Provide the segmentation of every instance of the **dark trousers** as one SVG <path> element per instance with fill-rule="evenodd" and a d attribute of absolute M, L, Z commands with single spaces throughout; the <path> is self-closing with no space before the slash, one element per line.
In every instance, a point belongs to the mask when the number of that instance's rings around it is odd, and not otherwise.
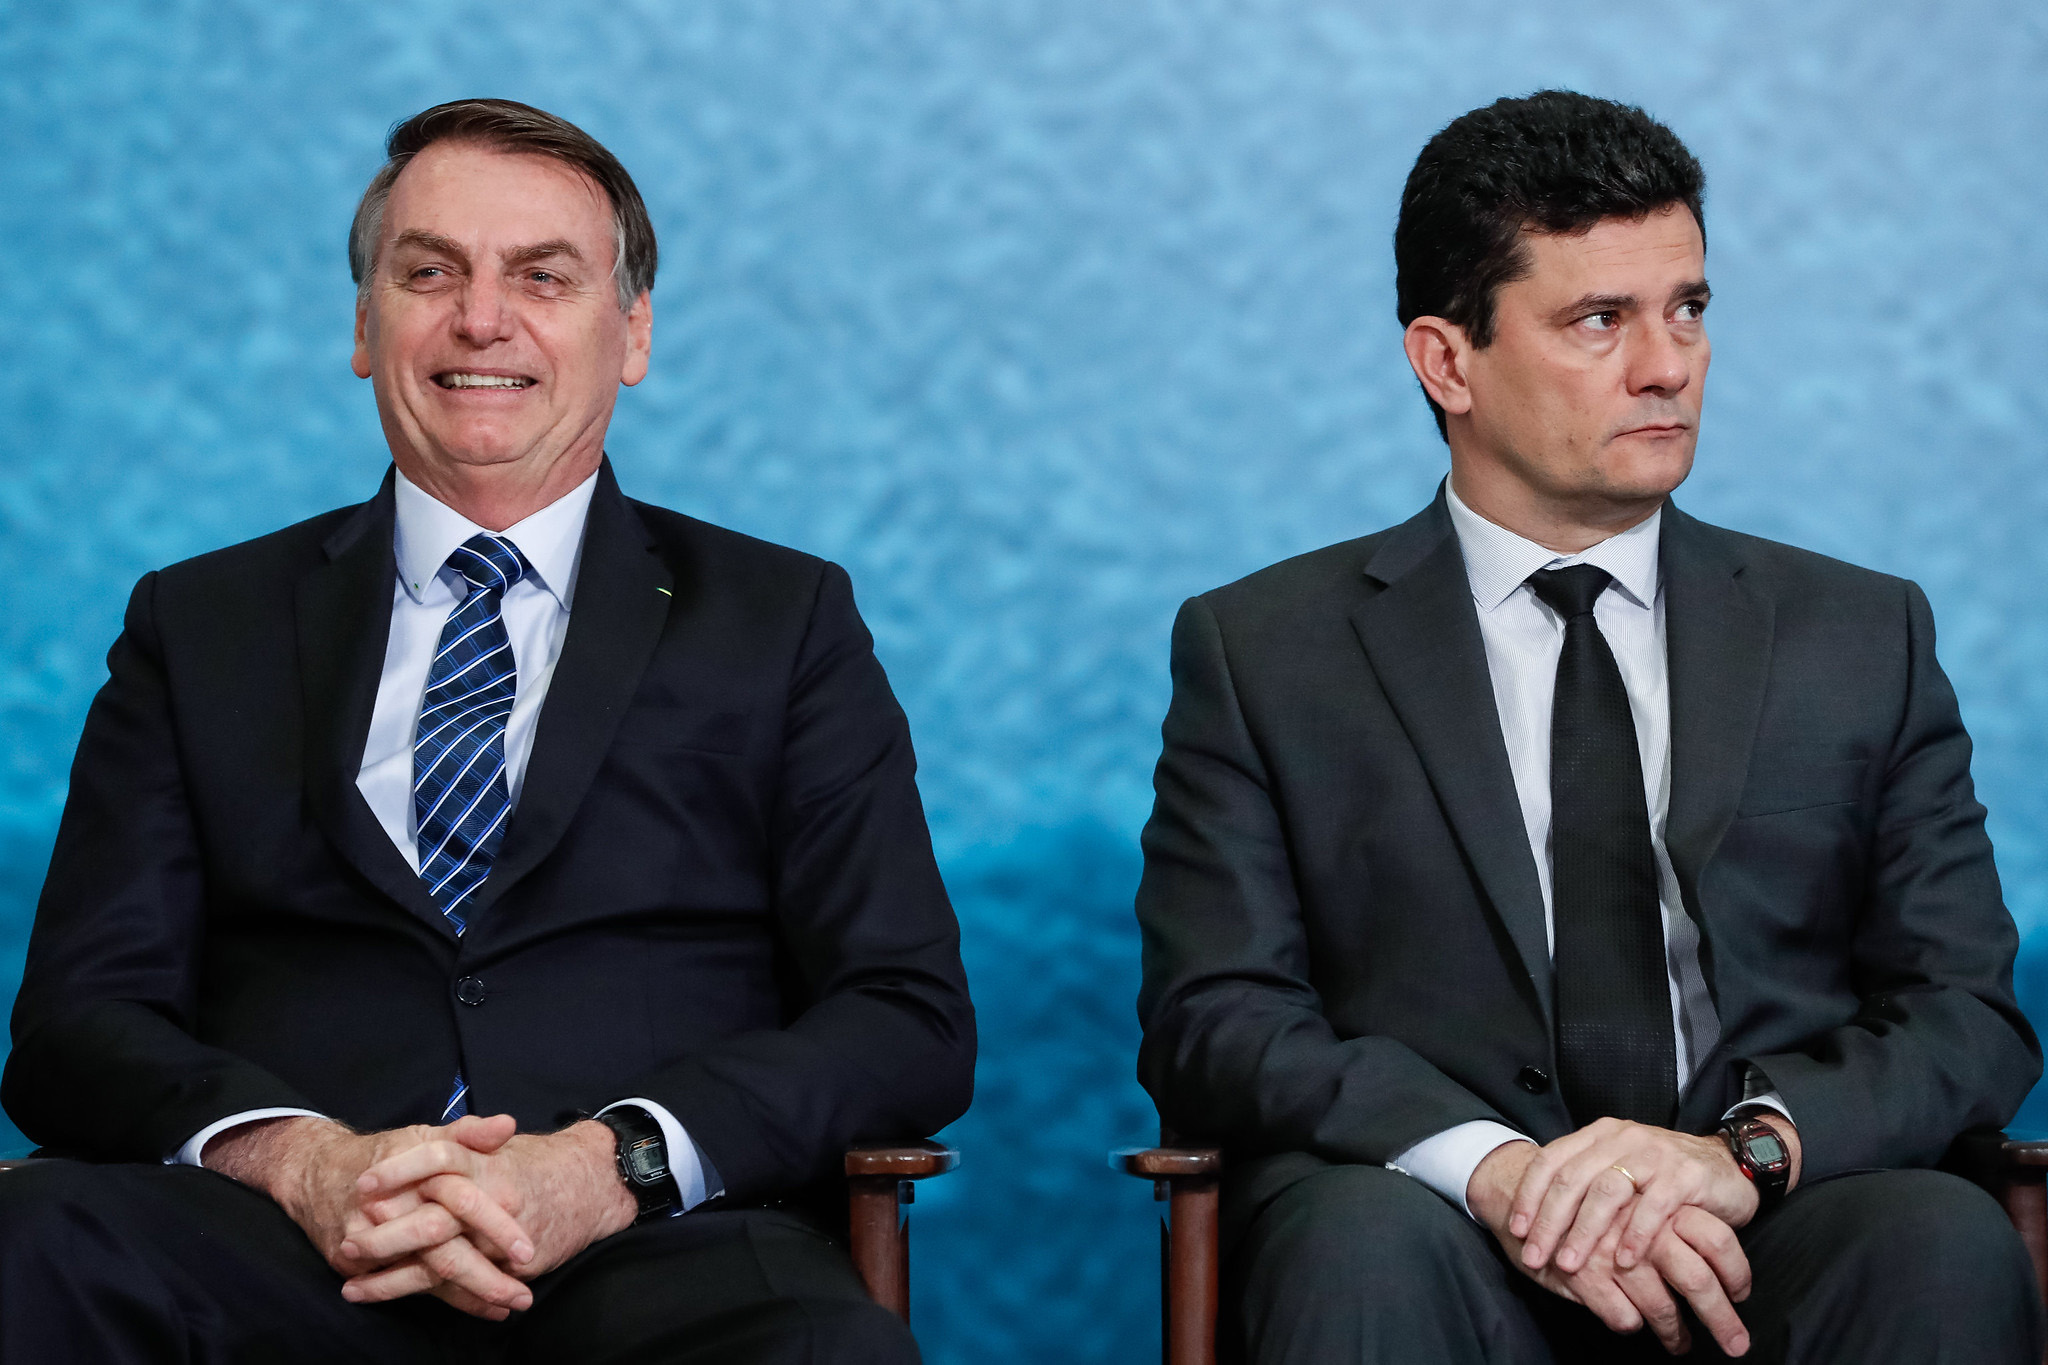
<path fill-rule="evenodd" d="M 307 1362 L 552 1362 L 717 1365 L 909 1365 L 920 1357 L 901 1321 L 868 1299 L 844 1250 L 808 1221 L 780 1210 L 702 1212 L 636 1226 L 595 1246 L 534 1284 L 535 1306 L 503 1325 L 474 1320 L 422 1295 L 374 1307 L 351 1305 L 340 1297 L 341 1282 L 294 1223 L 268 1198 L 225 1177 L 193 1168 L 47 1161 L 0 1174 L 0 1365 Z"/>
<path fill-rule="evenodd" d="M 1385 1169 L 1312 1163 L 1226 1196 L 1226 1224 L 1237 1223 L 1224 1274 L 1225 1343 L 1253 1365 L 1515 1364 L 1670 1360 L 1647 1328 L 1625 1338 L 1610 1331 L 1591 1313 L 1540 1288 L 1507 1263 L 1492 1235 L 1416 1180 Z M 1933 1171 L 1890 1171 L 1844 1176 L 1795 1191 L 1778 1210 L 1741 1233 L 1753 1274 L 1752 1296 L 1736 1308 L 1753 1336 L 1748 1361 L 1852 1365 L 2039 1365 L 2043 1347 L 2043 1312 L 2025 1249 L 1995 1200 L 1962 1179 Z M 1725 1359 L 1705 1330 L 1694 1322 L 1692 1360 Z"/>

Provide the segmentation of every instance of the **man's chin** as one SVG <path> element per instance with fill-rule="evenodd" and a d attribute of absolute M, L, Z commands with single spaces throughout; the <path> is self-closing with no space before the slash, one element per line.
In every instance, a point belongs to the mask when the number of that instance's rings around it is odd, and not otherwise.
<path fill-rule="evenodd" d="M 536 443 L 529 441 L 515 440 L 499 434 L 472 436 L 459 441 L 435 441 L 435 448 L 439 461 L 447 466 L 481 470 L 521 464 L 532 460 L 536 452 Z"/>
<path fill-rule="evenodd" d="M 1627 451 L 1624 458 L 1610 462 L 1604 472 L 1602 493 L 1615 501 L 1632 502 L 1661 499 L 1676 490 L 1690 474 L 1694 456 L 1694 433 L 1686 432 L 1682 438 L 1635 444 L 1635 448 Z"/>

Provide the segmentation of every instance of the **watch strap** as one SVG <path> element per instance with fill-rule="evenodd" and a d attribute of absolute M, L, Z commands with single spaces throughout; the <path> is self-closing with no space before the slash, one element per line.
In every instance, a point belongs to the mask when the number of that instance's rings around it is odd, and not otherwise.
<path fill-rule="evenodd" d="M 678 1189 L 669 1166 L 665 1135 L 655 1117 L 636 1106 L 626 1105 L 594 1115 L 595 1120 L 606 1125 L 614 1133 L 616 1169 L 622 1184 L 635 1196 L 639 1211 L 636 1222 L 673 1213 L 679 1201 Z"/>

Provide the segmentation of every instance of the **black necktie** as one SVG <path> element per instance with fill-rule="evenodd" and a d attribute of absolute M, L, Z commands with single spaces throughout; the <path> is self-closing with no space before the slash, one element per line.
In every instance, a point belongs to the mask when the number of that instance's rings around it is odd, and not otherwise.
<path fill-rule="evenodd" d="M 1529 580 L 1536 594 L 1567 622 L 1555 683 L 1551 755 L 1553 936 L 1560 1090 L 1575 1123 L 1581 1126 L 1605 1115 L 1669 1127 L 1676 1099 L 1674 1034 L 1658 890 L 1642 767 L 1626 690 L 1615 659 L 1593 615 L 1595 602 L 1613 579 L 1590 564 L 1533 573 Z"/>

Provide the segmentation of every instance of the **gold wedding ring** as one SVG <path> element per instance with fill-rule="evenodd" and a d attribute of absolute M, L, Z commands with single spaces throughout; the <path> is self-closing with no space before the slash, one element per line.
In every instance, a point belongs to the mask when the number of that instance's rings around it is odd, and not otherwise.
<path fill-rule="evenodd" d="M 1622 1174 L 1630 1182 L 1632 1189 L 1639 1191 L 1639 1184 L 1634 1176 L 1624 1167 L 1618 1164 L 1614 1164 L 1611 1168 Z"/>

